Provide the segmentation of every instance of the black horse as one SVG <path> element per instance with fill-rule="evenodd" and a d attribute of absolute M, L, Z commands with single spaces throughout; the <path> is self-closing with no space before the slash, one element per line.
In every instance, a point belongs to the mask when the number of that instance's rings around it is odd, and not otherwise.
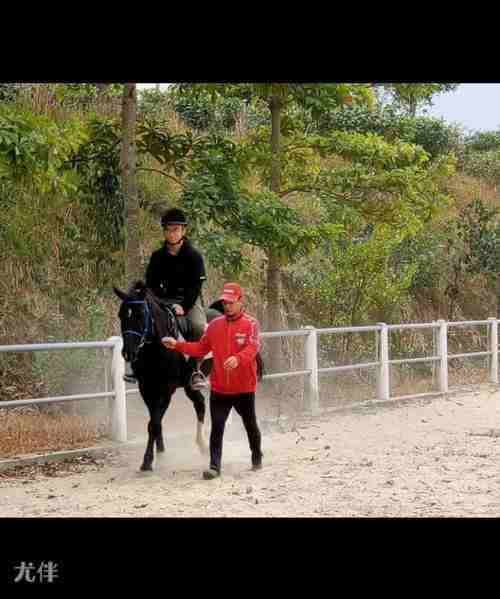
<path fill-rule="evenodd" d="M 118 315 L 120 319 L 123 342 L 123 357 L 131 363 L 131 367 L 138 381 L 139 390 L 149 412 L 148 440 L 141 470 L 152 470 L 155 443 L 157 452 L 164 452 L 165 448 L 162 432 L 162 419 L 170 403 L 173 394 L 177 388 L 182 387 L 193 404 L 197 419 L 196 442 L 202 453 L 207 453 L 207 446 L 203 433 L 203 425 L 205 417 L 205 398 L 201 392 L 192 389 L 188 384 L 193 365 L 181 353 L 165 348 L 160 339 L 165 336 L 179 337 L 179 322 L 172 307 L 161 302 L 142 281 L 136 281 L 126 293 L 114 287 L 115 294 L 122 300 Z M 206 311 L 208 321 L 222 314 L 218 310 L 210 308 Z M 201 370 L 207 376 L 211 366 L 211 358 L 202 363 Z"/>

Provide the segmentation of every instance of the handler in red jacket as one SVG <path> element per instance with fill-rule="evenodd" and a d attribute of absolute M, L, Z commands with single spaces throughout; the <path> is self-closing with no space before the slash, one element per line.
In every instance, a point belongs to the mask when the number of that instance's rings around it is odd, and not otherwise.
<path fill-rule="evenodd" d="M 252 456 L 252 469 L 256 470 L 262 468 L 261 434 L 256 420 L 255 403 L 255 394 L 257 378 L 256 358 L 260 345 L 258 320 L 244 313 L 242 291 L 239 283 L 225 283 L 221 297 L 225 314 L 211 321 L 201 339 L 196 342 L 178 341 L 171 337 L 165 337 L 161 340 L 166 347 L 196 357 L 202 357 L 213 351 L 213 365 L 210 377 L 211 386 L 210 409 L 212 424 L 210 438 L 210 468 L 203 473 L 204 479 L 212 479 L 220 476 L 224 428 L 227 418 L 233 407 L 241 417 L 247 433 Z"/>

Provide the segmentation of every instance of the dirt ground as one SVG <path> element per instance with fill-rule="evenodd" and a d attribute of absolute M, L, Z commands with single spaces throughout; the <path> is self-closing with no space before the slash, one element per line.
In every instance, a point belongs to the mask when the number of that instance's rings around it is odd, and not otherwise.
<path fill-rule="evenodd" d="M 0 478 L 0 515 L 4 517 L 201 517 L 406 517 L 481 516 L 498 517 L 500 513 L 500 389 L 484 384 L 476 391 L 435 398 L 369 406 L 285 423 L 279 427 L 263 427 L 264 469 L 258 472 L 251 472 L 248 446 L 237 415 L 233 416 L 224 444 L 223 473 L 220 479 L 203 481 L 200 474 L 207 465 L 207 457 L 200 454 L 194 442 L 194 417 L 181 436 L 166 435 L 167 452 L 155 461 L 153 474 L 139 472 L 144 444 L 110 453 L 104 458 L 81 458 L 66 466 L 27 467 L 4 473 Z"/>

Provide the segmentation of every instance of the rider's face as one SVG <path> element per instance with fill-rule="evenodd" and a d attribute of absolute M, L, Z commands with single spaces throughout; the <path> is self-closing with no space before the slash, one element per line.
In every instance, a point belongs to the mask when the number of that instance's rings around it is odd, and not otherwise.
<path fill-rule="evenodd" d="M 186 227 L 183 225 L 167 225 L 164 230 L 165 239 L 168 243 L 175 244 L 179 242 L 184 236 Z"/>
<path fill-rule="evenodd" d="M 239 300 L 233 301 L 229 301 L 223 300 L 224 313 L 228 316 L 233 316 L 238 315 L 242 308 L 242 302 L 240 298 Z"/>

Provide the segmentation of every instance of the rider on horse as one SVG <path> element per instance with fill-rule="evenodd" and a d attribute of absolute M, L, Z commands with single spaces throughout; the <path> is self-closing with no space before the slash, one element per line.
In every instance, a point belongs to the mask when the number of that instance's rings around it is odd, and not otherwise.
<path fill-rule="evenodd" d="M 161 216 L 161 223 L 164 233 L 165 243 L 161 248 L 152 253 L 146 272 L 146 286 L 161 300 L 172 305 L 183 329 L 183 325 L 187 325 L 187 337 L 191 340 L 196 340 L 202 337 L 207 325 L 207 318 L 201 302 L 201 290 L 203 282 L 206 278 L 206 272 L 202 255 L 185 236 L 188 223 L 185 214 L 180 209 L 170 208 Z M 207 386 L 206 379 L 199 370 L 200 361 L 196 361 L 191 378 L 190 384 L 193 389 L 200 389 Z M 128 372 L 124 378 L 130 382 L 135 382 L 135 377 Z"/>

